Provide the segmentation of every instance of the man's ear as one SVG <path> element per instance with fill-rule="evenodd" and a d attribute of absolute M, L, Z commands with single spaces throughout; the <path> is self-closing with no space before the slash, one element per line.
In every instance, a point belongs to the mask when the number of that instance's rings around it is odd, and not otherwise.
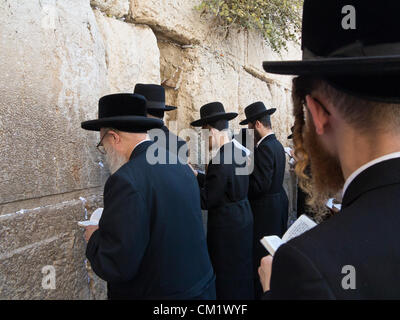
<path fill-rule="evenodd" d="M 325 130 L 325 126 L 326 126 L 329 120 L 329 115 L 321 104 L 316 100 L 309 95 L 307 95 L 306 98 L 306 103 L 307 107 L 311 114 L 316 130 L 316 134 L 320 135 L 324 134 Z"/>
<path fill-rule="evenodd" d="M 109 133 L 110 136 L 112 141 L 113 141 L 113 144 L 119 144 L 121 141 L 121 137 L 114 131 L 110 130 Z"/>

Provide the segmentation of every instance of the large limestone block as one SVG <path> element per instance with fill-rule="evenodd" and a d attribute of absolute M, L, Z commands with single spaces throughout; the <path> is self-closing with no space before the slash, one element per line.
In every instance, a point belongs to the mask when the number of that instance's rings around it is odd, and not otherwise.
<path fill-rule="evenodd" d="M 98 8 L 103 12 L 110 16 L 115 16 L 113 17 L 121 18 L 127 15 L 128 15 L 129 11 L 130 4 L 130 0 L 91 0 L 90 2 L 93 7 Z"/>
<path fill-rule="evenodd" d="M 75 250 L 71 250 L 73 247 L 80 246 L 82 251 L 84 250 L 82 241 L 77 239 L 71 239 L 70 234 L 65 233 L 39 243 L 35 243 L 30 246 L 14 252 L 8 256 L 0 259 L 0 299 L 89 299 L 89 288 L 87 276 L 83 259 L 77 259 Z M 54 268 L 55 273 L 55 288 L 42 288 L 42 282 L 46 274 L 48 274 L 50 268 Z"/>
<path fill-rule="evenodd" d="M 284 50 L 279 54 L 273 51 L 266 43 L 263 39 L 261 34 L 255 31 L 248 31 L 247 34 L 247 40 L 245 66 L 253 68 L 258 72 L 264 77 L 274 80 L 291 89 L 291 82 L 292 76 L 281 75 L 271 74 L 265 72 L 262 65 L 263 61 L 297 60 L 301 60 L 301 53 L 300 46 L 294 43 L 288 43 L 288 50 L 286 51 Z"/>
<path fill-rule="evenodd" d="M 0 1 L 0 70 L 0 137 L 2 142 L 0 146 L 0 203 L 35 198 L 47 195 L 63 193 L 101 185 L 104 179 L 97 163 L 102 159 L 94 147 L 99 135 L 83 131 L 80 127 L 80 122 L 97 116 L 97 101 L 106 89 L 106 69 L 104 44 L 98 31 L 93 13 L 88 1 L 84 0 L 21 0 L 21 1 Z"/>
<path fill-rule="evenodd" d="M 167 89 L 167 102 L 178 107 L 178 110 L 167 114 L 167 121 L 173 119 L 177 119 L 180 129 L 188 128 L 191 121 L 196 120 L 199 116 L 199 111 L 201 106 L 210 102 L 219 101 L 223 103 L 227 111 L 238 111 L 238 91 L 239 75 L 237 70 L 238 66 L 230 63 L 222 57 L 209 50 L 199 47 L 183 49 L 167 42 L 159 42 L 161 57 L 161 64 L 162 80 Z M 173 112 L 177 112 L 176 116 Z"/>
<path fill-rule="evenodd" d="M 96 10 L 95 13 L 96 19 L 106 47 L 106 60 L 108 73 L 109 93 L 122 92 L 132 92 L 136 83 L 160 83 L 160 54 L 157 44 L 157 40 L 153 32 L 149 27 L 142 25 L 135 25 L 127 23 L 111 18 L 105 17 L 100 11 Z"/>
<path fill-rule="evenodd" d="M 131 0 L 130 16 L 129 19 L 136 23 L 140 23 L 149 25 L 156 31 L 161 33 L 165 36 L 174 40 L 182 44 L 187 44 L 198 43 L 203 37 L 208 29 L 207 24 L 202 22 L 200 18 L 200 13 L 194 8 L 202 1 L 198 0 L 191 1 L 185 0 Z"/>
<path fill-rule="evenodd" d="M 89 288 L 85 266 L 83 230 L 77 226 L 77 221 L 84 219 L 85 213 L 83 204 L 79 199 L 52 206 L 27 210 L 0 216 L 0 232 L 2 236 L 0 251 L 0 298 L 7 299 L 38 299 L 51 298 L 82 299 L 89 298 Z M 41 269 L 45 266 L 54 266 L 56 273 L 56 290 L 47 290 L 42 288 L 42 280 L 44 276 Z"/>
<path fill-rule="evenodd" d="M 97 278 L 90 269 L 85 257 L 86 244 L 83 235 L 84 230 L 77 225 L 78 221 L 83 220 L 93 212 L 94 208 L 101 204 L 101 197 L 93 196 L 89 198 L 84 198 L 67 201 L 58 204 L 24 210 L 18 212 L 0 215 L 0 232 L 2 239 L 0 246 L 0 299 L 76 299 L 105 298 L 105 291 L 104 282 Z M 42 287 L 43 278 L 47 273 L 42 269 L 46 266 L 54 267 L 55 273 L 55 289 L 47 289 Z"/>

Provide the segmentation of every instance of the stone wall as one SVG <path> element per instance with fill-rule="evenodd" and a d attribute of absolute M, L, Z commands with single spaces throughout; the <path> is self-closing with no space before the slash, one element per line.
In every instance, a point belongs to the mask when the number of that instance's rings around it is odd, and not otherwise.
<path fill-rule="evenodd" d="M 245 106 L 259 99 L 279 110 L 273 117 L 274 130 L 285 145 L 291 123 L 290 78 L 264 74 L 261 66 L 262 60 L 279 58 L 263 42 L 259 35 L 252 32 L 233 30 L 226 34 L 193 9 L 198 1 L 170 0 L 2 0 L 0 7 L 0 139 L 0 299 L 105 299 L 105 284 L 94 275 L 85 259 L 85 244 L 82 231 L 77 225 L 77 221 L 82 220 L 97 207 L 102 206 L 102 188 L 109 174 L 102 164 L 104 160 L 95 148 L 99 135 L 80 129 L 80 122 L 97 116 L 97 100 L 103 95 L 118 92 L 131 92 L 136 83 L 162 83 L 167 90 L 167 103 L 178 106 L 178 111 L 169 112 L 165 120 L 174 132 L 179 132 L 198 116 L 201 105 L 216 100 L 222 101 L 228 110 L 242 113 L 232 126 L 237 130 Z M 42 267 L 52 265 L 56 272 L 56 289 L 42 289 Z M 294 46 L 284 58 L 299 58 L 299 50 Z M 289 174 L 285 185 L 290 193 L 293 185 Z"/>

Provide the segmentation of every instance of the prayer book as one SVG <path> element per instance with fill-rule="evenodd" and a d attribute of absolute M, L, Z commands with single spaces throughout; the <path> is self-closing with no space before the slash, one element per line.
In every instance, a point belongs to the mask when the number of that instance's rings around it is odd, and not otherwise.
<path fill-rule="evenodd" d="M 267 249 L 269 253 L 273 256 L 278 248 L 283 244 L 296 237 L 300 236 L 300 235 L 318 225 L 306 215 L 301 215 L 290 227 L 283 236 L 282 239 L 275 235 L 263 237 L 260 241 L 263 246 Z"/>

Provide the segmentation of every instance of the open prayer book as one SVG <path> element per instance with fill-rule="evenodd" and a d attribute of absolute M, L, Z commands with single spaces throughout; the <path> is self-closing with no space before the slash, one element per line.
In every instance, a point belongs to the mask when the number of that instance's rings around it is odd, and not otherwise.
<path fill-rule="evenodd" d="M 267 236 L 263 237 L 260 241 L 264 247 L 268 250 L 269 253 L 273 256 L 278 248 L 283 244 L 296 237 L 311 229 L 317 225 L 315 222 L 305 215 L 301 215 L 290 227 L 283 236 L 282 239 L 277 236 Z"/>

